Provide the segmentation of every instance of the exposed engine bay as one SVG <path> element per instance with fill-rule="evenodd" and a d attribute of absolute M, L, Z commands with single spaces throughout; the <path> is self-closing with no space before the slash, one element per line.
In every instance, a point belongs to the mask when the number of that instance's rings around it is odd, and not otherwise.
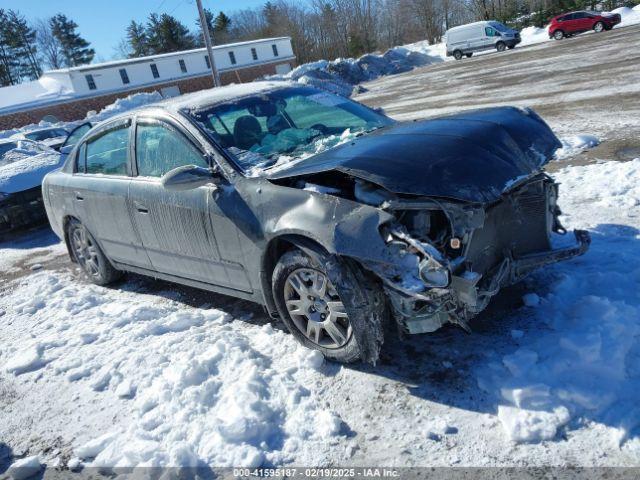
<path fill-rule="evenodd" d="M 470 332 L 468 321 L 487 307 L 491 298 L 503 288 L 520 280 L 538 267 L 585 253 L 591 240 L 586 231 L 575 231 L 575 245 L 553 250 L 552 238 L 568 234 L 559 221 L 560 209 L 557 204 L 558 186 L 546 173 L 540 172 L 508 186 L 497 200 L 485 203 L 395 194 L 370 182 L 344 175 L 321 173 L 302 179 L 298 178 L 277 181 L 296 188 L 340 197 L 376 207 L 394 216 L 395 220 L 382 226 L 380 232 L 387 246 L 390 262 L 359 261 L 363 266 L 380 278 L 390 301 L 394 315 L 402 332 L 409 334 L 433 332 L 447 323 L 453 323 Z"/>

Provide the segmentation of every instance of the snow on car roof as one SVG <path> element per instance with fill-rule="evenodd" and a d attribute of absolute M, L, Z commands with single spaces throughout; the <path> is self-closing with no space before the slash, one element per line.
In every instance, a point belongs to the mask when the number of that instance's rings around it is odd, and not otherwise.
<path fill-rule="evenodd" d="M 262 81 L 242 84 L 234 84 L 226 86 L 217 87 L 171 98 L 153 105 L 149 107 L 156 107 L 158 106 L 173 110 L 179 110 L 185 108 L 198 108 L 255 94 L 263 93 L 274 90 L 289 87 L 299 87 L 301 85 L 293 82 L 277 81 Z"/>

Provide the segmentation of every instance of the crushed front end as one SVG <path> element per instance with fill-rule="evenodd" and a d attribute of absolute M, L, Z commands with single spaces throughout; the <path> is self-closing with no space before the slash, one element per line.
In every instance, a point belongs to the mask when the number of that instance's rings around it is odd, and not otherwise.
<path fill-rule="evenodd" d="M 425 199 L 394 199 L 386 202 L 380 207 L 395 216 L 396 221 L 383 227 L 382 233 L 394 262 L 387 263 L 369 263 L 365 265 L 382 279 L 396 318 L 402 331 L 409 334 L 431 332 L 448 323 L 454 323 L 469 331 L 468 321 L 484 309 L 501 288 L 515 283 L 537 268 L 583 254 L 588 248 L 591 239 L 587 231 L 577 230 L 573 232 L 574 242 L 557 242 L 562 235 L 567 235 L 558 218 L 561 212 L 557 204 L 558 186 L 547 174 L 540 173 L 510 188 L 496 201 L 484 204 Z M 559 248 L 553 248 L 556 243 L 565 244 Z"/>

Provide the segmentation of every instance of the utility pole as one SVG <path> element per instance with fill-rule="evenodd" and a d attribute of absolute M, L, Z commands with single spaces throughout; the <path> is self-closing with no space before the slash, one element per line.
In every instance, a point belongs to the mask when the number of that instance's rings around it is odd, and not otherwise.
<path fill-rule="evenodd" d="M 207 49 L 210 67 L 213 80 L 214 87 L 221 86 L 220 81 L 219 75 L 216 67 L 214 58 L 213 53 L 210 34 L 201 0 L 196 0 L 200 21 L 205 43 Z"/>

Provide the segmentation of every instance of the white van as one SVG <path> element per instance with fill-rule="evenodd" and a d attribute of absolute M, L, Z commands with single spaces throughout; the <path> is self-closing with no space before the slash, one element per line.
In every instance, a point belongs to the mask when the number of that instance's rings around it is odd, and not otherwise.
<path fill-rule="evenodd" d="M 519 32 L 509 28 L 497 21 L 482 21 L 451 28 L 446 33 L 446 49 L 447 56 L 454 56 L 455 60 L 459 60 L 465 55 L 470 58 L 475 51 L 485 50 L 494 48 L 498 51 L 504 51 L 506 48 L 513 49 L 521 40 Z"/>

